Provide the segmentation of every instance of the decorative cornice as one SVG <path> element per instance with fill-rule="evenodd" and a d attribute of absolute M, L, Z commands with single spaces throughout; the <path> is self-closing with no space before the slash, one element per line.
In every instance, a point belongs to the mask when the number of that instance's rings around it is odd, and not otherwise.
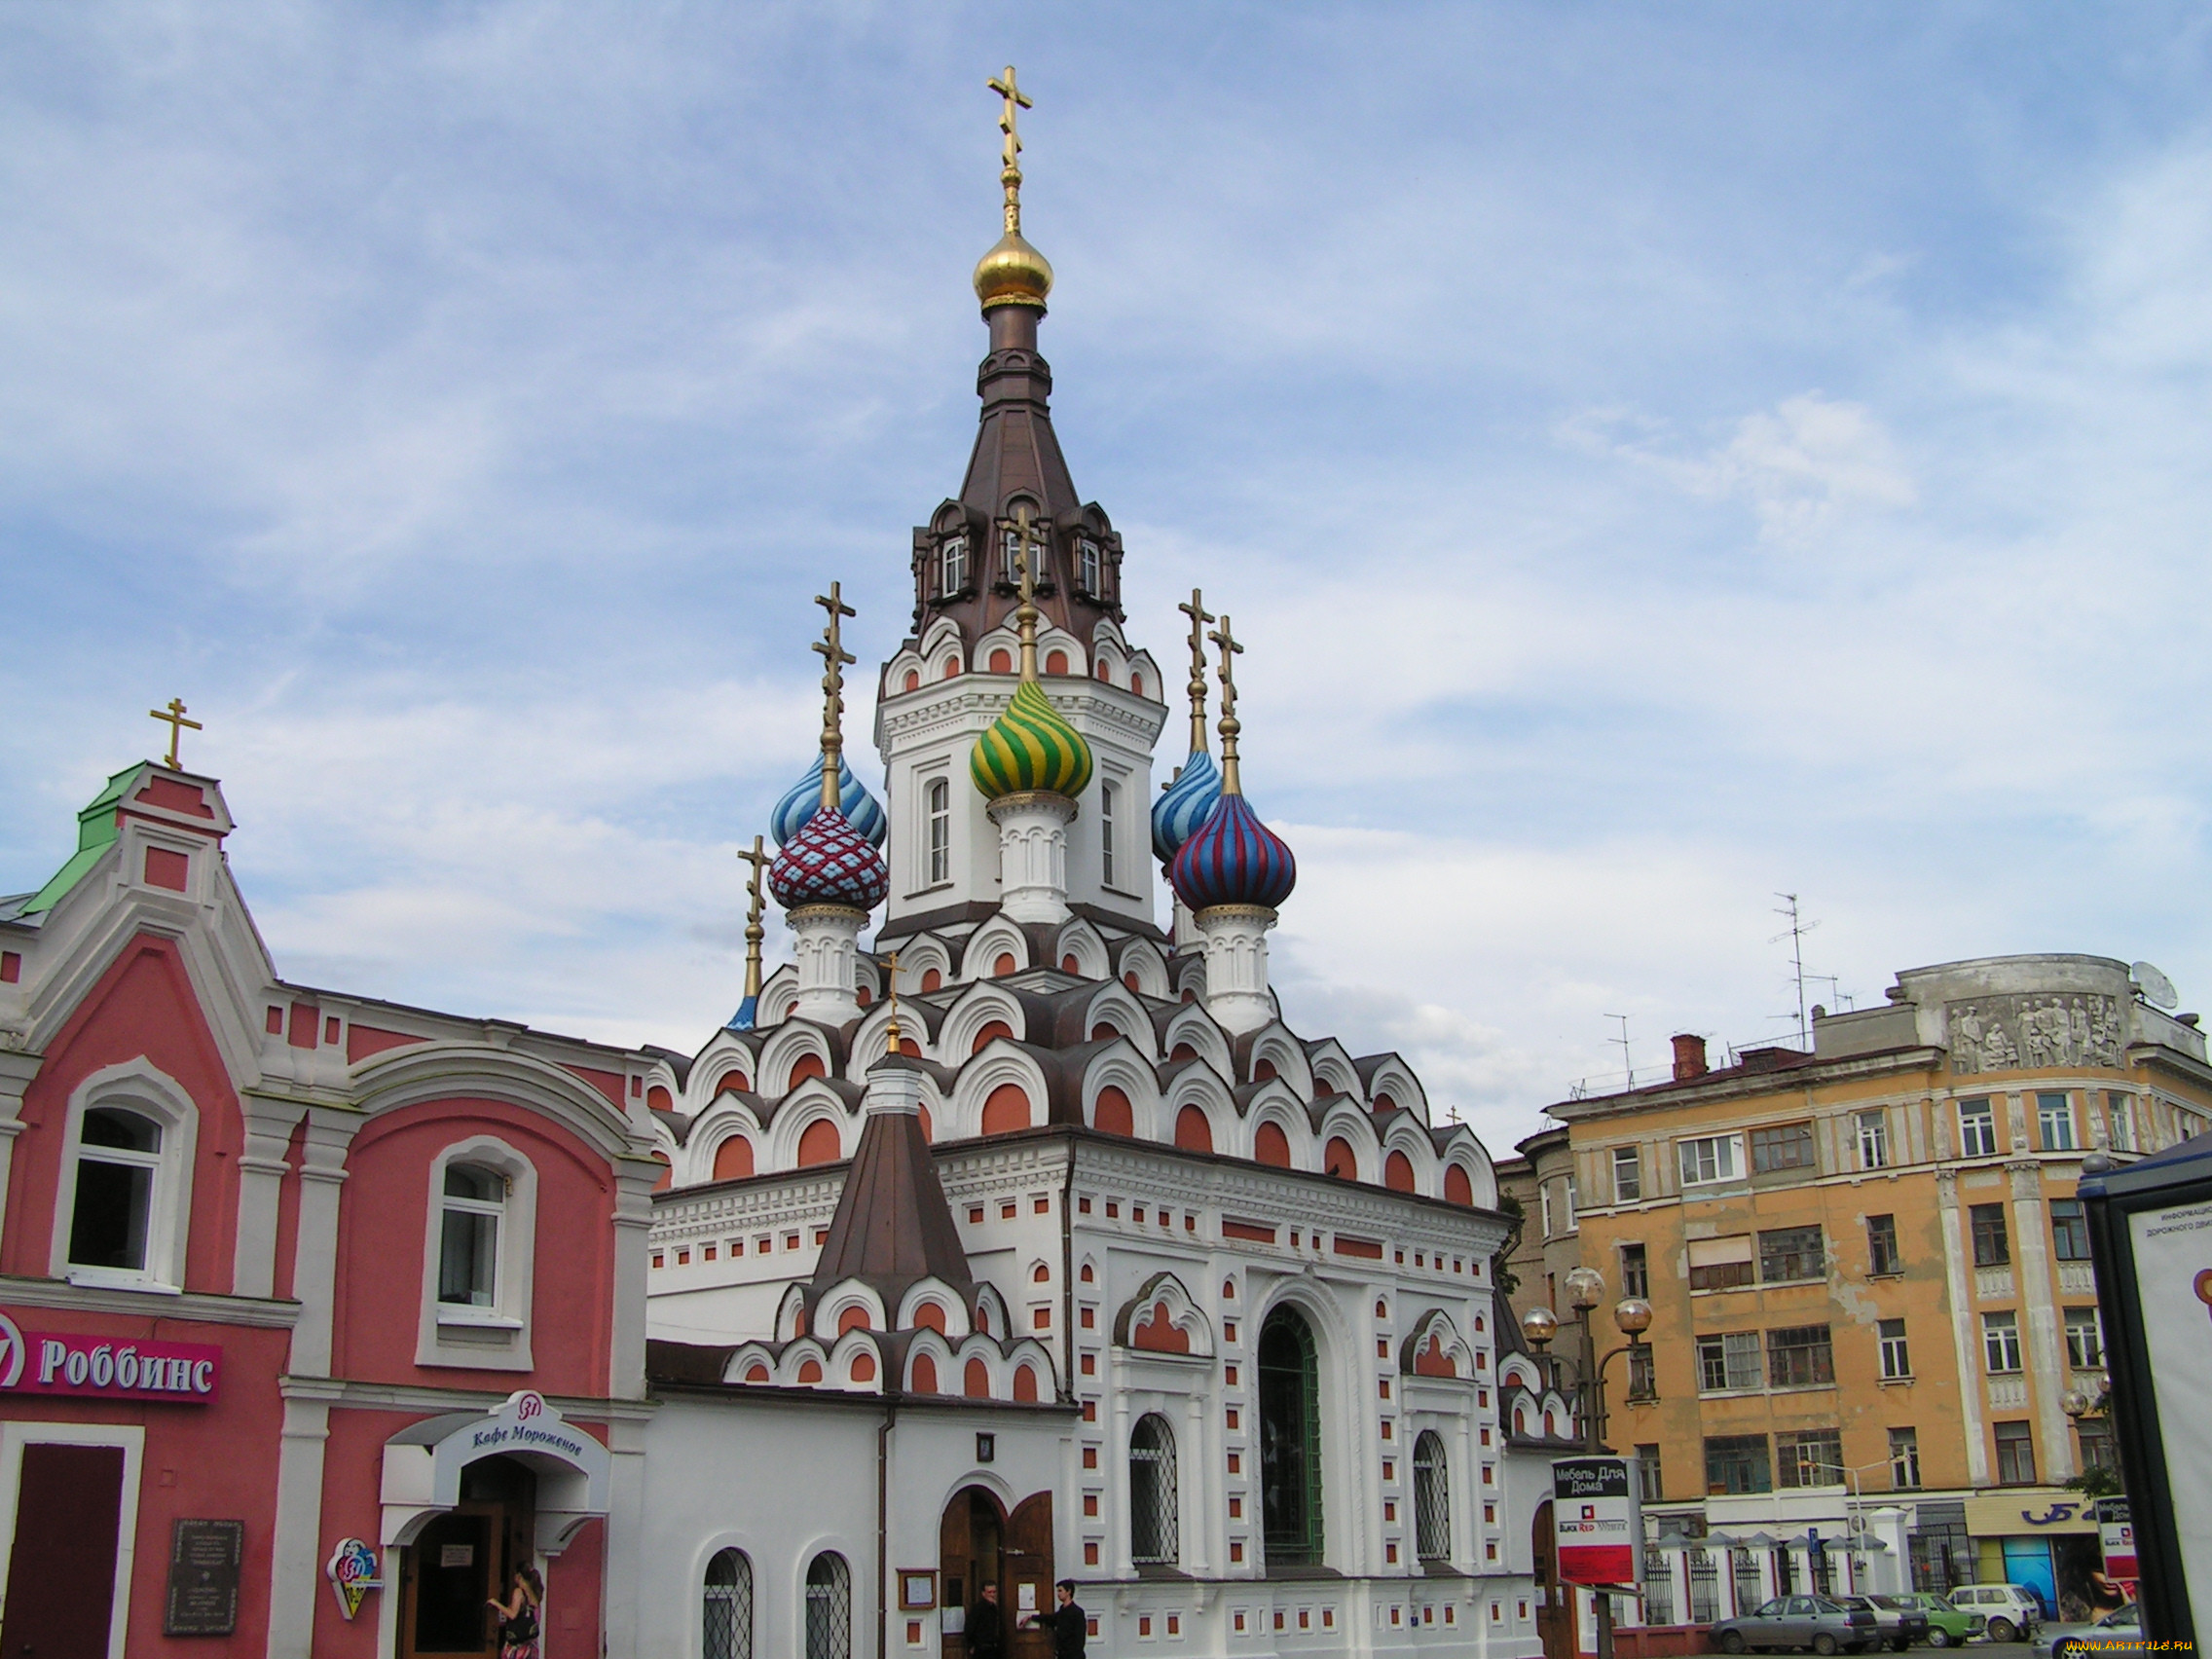
<path fill-rule="evenodd" d="M 0 1276 L 0 1304 L 73 1311 L 289 1330 L 301 1316 L 302 1305 L 295 1301 L 239 1297 L 201 1292 L 170 1292 L 73 1285 L 63 1280 Z"/>
<path fill-rule="evenodd" d="M 348 1408 L 434 1413 L 496 1410 L 511 1391 L 501 1386 L 482 1391 L 372 1382 L 344 1379 L 287 1374 L 278 1378 L 280 1397 Z M 645 1421 L 657 1412 L 657 1402 L 548 1394 L 543 1396 L 567 1418 L 614 1421 Z"/>

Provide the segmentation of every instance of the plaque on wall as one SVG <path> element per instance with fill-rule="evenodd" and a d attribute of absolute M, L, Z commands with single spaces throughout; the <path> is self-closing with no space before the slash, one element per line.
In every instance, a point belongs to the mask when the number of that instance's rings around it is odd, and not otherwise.
<path fill-rule="evenodd" d="M 173 1523 L 171 1556 L 168 1569 L 165 1636 L 229 1636 L 235 1631 L 242 1553 L 243 1520 L 179 1519 Z"/>

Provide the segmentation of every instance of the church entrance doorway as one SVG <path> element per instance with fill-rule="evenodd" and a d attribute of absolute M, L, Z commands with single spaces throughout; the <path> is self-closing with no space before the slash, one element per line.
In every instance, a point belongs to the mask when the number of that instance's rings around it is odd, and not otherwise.
<path fill-rule="evenodd" d="M 506 1597 L 516 1567 L 535 1562 L 534 1542 L 535 1479 L 531 1469 L 511 1457 L 496 1456 L 467 1465 L 461 1475 L 461 1501 L 426 1522 L 402 1553 L 398 1633 L 398 1659 L 473 1654 L 498 1659 L 498 1624 L 488 1604 Z"/>
<path fill-rule="evenodd" d="M 1537 1598 L 1537 1619 L 1544 1659 L 1578 1659 L 1578 1638 L 1574 1588 L 1562 1583 L 1558 1572 L 1557 1542 L 1552 1500 L 1546 1499 L 1537 1505 L 1531 1529 L 1532 1575 Z"/>
<path fill-rule="evenodd" d="M 985 1584 L 998 1586 L 1001 1642 L 998 1659 L 1050 1659 L 1053 1646 L 1047 1632 L 1019 1627 L 1031 1613 L 1051 1610 L 1054 1574 L 1051 1492 L 1036 1493 L 1018 1504 L 1009 1517 L 990 1491 L 975 1486 L 955 1493 L 941 1517 L 940 1566 L 942 1605 L 948 1611 L 960 1608 L 959 1632 L 944 1631 L 942 1659 L 993 1659 L 989 1653 L 971 1644 L 968 1632 Z"/>

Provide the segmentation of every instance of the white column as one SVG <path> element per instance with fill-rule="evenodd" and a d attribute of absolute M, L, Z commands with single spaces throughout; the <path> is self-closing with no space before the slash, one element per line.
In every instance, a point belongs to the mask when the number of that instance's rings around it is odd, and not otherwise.
<path fill-rule="evenodd" d="M 16 1051 L 0 1051 L 0 1222 L 4 1222 L 11 1175 L 13 1144 L 23 1128 L 20 1118 L 25 1092 L 43 1063 L 44 1055 Z"/>
<path fill-rule="evenodd" d="M 280 1438 L 276 1515 L 274 1521 L 267 1652 L 271 1659 L 310 1659 L 316 1600 L 323 1591 L 321 1503 L 329 1407 L 327 1399 L 286 1398 Z M 379 1595 L 390 1596 L 396 1587 L 391 1585 Z"/>
<path fill-rule="evenodd" d="M 645 1366 L 647 1326 L 647 1270 L 652 1186 L 661 1174 L 661 1164 L 647 1157 L 629 1157 L 615 1161 L 616 1198 L 611 1220 L 614 1245 L 613 1285 L 610 1311 L 612 1331 L 608 1391 L 613 1398 L 636 1399 L 646 1395 Z"/>
<path fill-rule="evenodd" d="M 2035 1440 L 2039 1443 L 2038 1473 L 2046 1482 L 2056 1483 L 2076 1474 L 2074 1449 L 2068 1423 L 2059 1402 L 2067 1375 L 2056 1306 L 2039 1162 L 2027 1159 L 2008 1165 L 2011 1191 L 2016 1284 L 2020 1293 L 2026 1365 L 2025 1378 L 2031 1389 Z"/>
<path fill-rule="evenodd" d="M 1062 795 L 1046 792 L 1022 792 L 992 802 L 986 811 L 999 830 L 1002 910 L 1011 921 L 1059 924 L 1071 915 L 1067 901 L 1066 828 L 1076 815 L 1076 802 Z"/>
<path fill-rule="evenodd" d="M 866 912 L 840 905 L 815 904 L 802 906 L 789 913 L 788 922 L 795 937 L 794 953 L 798 993 L 793 1015 L 837 1027 L 860 1016 L 857 989 L 857 938 L 866 919 Z"/>
<path fill-rule="evenodd" d="M 1956 1171 L 1943 1169 L 1936 1171 L 1939 1225 L 1944 1256 L 1946 1294 L 1953 1312 L 1952 1328 L 1969 1482 L 1977 1489 L 1991 1484 L 1983 1406 L 1985 1398 L 1975 1304 L 1961 1241 Z"/>
<path fill-rule="evenodd" d="M 1204 1476 L 1195 1482 L 1183 1479 L 1183 1468 L 1193 1463 L 1209 1475 L 1214 1462 L 1206 1434 L 1210 1401 L 1203 1393 L 1195 1391 L 1185 1398 L 1185 1425 L 1180 1437 L 1182 1445 L 1190 1448 L 1187 1456 L 1179 1453 L 1178 1482 L 1179 1534 L 1186 1569 L 1202 1579 L 1210 1575 L 1210 1548 L 1214 1530 L 1214 1512 L 1208 1499 L 1209 1484 Z"/>
<path fill-rule="evenodd" d="M 1275 1014 L 1268 990 L 1268 958 L 1265 935 L 1277 919 L 1275 910 L 1262 906 L 1233 904 L 1211 906 L 1195 917 L 1206 958 L 1206 1001 L 1209 1014 L 1228 1031 L 1237 1036 L 1268 1024 Z"/>
<path fill-rule="evenodd" d="M 303 1307 L 293 1330 L 288 1368 L 295 1377 L 328 1376 L 331 1362 L 334 1287 L 341 1188 L 348 1175 L 344 1167 L 353 1126 L 340 1122 L 326 1123 L 312 1110 L 303 1147 L 298 1223 L 296 1232 L 293 1296 Z"/>
<path fill-rule="evenodd" d="M 286 1158 L 289 1138 L 303 1109 L 280 1109 L 265 1098 L 249 1104 L 244 1148 L 237 1163 L 240 1174 L 233 1295 L 265 1299 L 273 1294 L 278 1212 L 282 1183 L 290 1167 Z"/>

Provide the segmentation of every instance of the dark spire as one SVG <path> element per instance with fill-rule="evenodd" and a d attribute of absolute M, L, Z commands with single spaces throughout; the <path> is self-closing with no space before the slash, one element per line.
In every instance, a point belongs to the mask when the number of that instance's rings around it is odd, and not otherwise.
<path fill-rule="evenodd" d="M 882 1296 L 887 1317 L 896 1319 L 900 1300 L 916 1281 L 929 1276 L 941 1279 L 972 1307 L 974 1299 L 970 1268 L 916 1112 L 908 1110 L 869 1111 L 810 1286 L 810 1304 L 846 1279 L 860 1278 Z M 889 1079 L 877 1080 L 871 1074 L 893 1067 L 922 1074 L 921 1062 L 891 1054 L 870 1067 L 870 1096 Z"/>

